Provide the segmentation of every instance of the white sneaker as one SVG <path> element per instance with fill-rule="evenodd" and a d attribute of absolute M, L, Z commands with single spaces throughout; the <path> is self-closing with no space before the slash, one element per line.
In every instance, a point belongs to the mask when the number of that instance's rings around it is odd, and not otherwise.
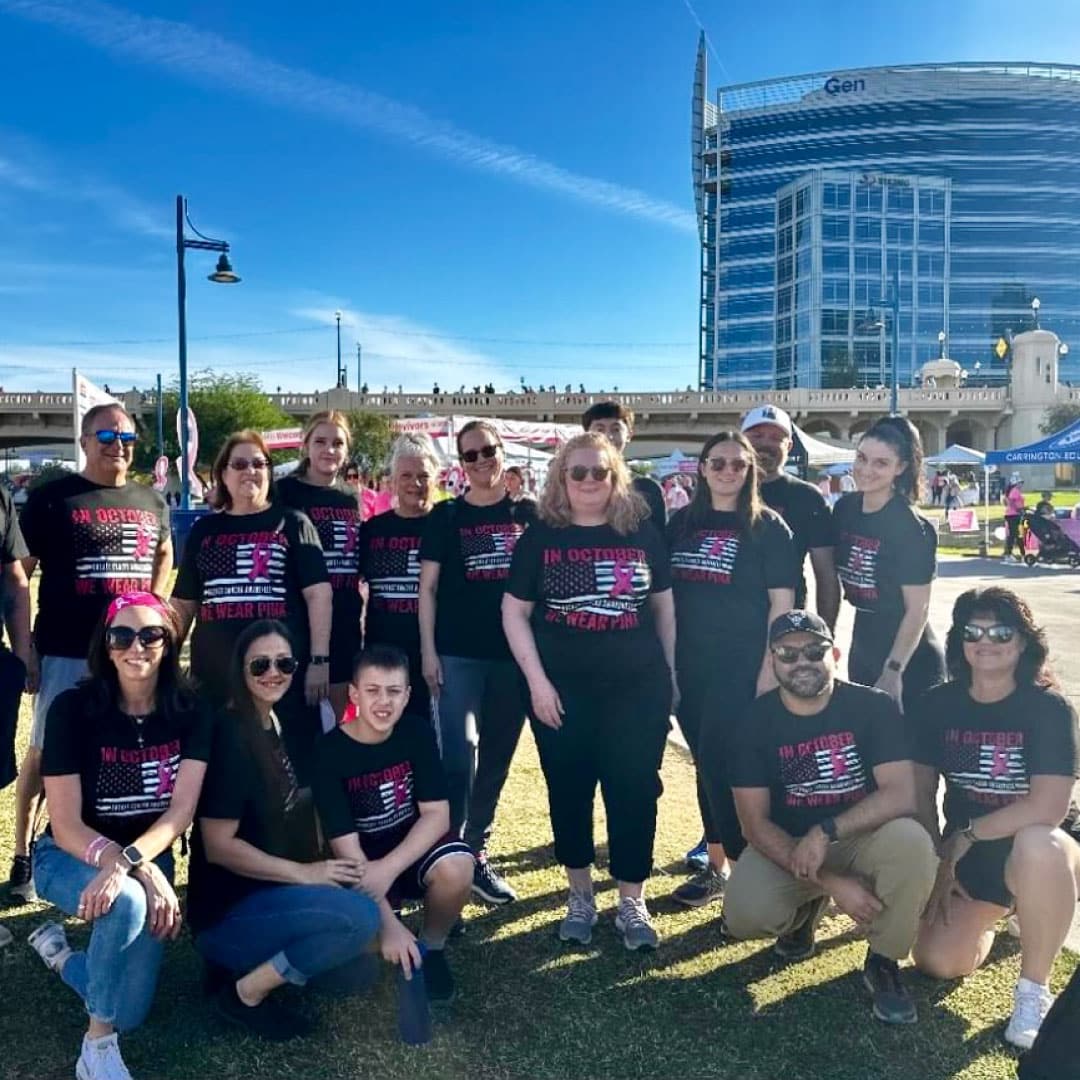
<path fill-rule="evenodd" d="M 64 928 L 56 922 L 45 922 L 30 934 L 27 940 L 49 969 L 59 974 L 71 954 Z"/>
<path fill-rule="evenodd" d="M 1014 1004 L 1013 1011 L 1004 1035 L 1006 1041 L 1022 1050 L 1029 1050 L 1033 1044 L 1043 1021 L 1053 1003 L 1054 998 L 1047 988 L 1026 979 L 1021 979 L 1014 991 Z"/>
<path fill-rule="evenodd" d="M 558 935 L 562 942 L 574 942 L 584 945 L 591 944 L 592 930 L 598 920 L 595 904 L 592 894 L 582 894 L 571 889 L 569 895 L 567 913 L 560 924 Z"/>
<path fill-rule="evenodd" d="M 629 951 L 646 950 L 655 950 L 659 944 L 659 937 L 651 922 L 651 917 L 643 898 L 624 897 L 620 899 L 614 927 L 622 935 L 624 945 Z"/>
<path fill-rule="evenodd" d="M 76 1065 L 76 1080 L 133 1080 L 120 1054 L 116 1033 L 97 1039 L 90 1039 L 87 1035 L 83 1040 L 81 1053 Z"/>

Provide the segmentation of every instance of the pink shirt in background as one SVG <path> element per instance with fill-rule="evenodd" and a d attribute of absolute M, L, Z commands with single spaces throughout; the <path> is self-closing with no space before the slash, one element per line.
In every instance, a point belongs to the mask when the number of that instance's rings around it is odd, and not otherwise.
<path fill-rule="evenodd" d="M 1025 508 L 1025 502 L 1023 490 L 1018 487 L 1013 487 L 1006 496 L 1006 516 L 1018 516 L 1022 514 Z"/>

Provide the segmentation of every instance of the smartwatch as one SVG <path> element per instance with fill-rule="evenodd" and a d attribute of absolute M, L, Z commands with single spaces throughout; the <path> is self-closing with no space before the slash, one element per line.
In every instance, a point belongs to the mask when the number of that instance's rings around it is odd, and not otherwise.
<path fill-rule="evenodd" d="M 130 870 L 134 870 L 140 867 L 145 861 L 143 854 L 134 844 L 130 844 L 121 851 L 120 856 L 127 864 Z"/>
<path fill-rule="evenodd" d="M 903 673 L 903 666 L 899 661 L 894 658 L 889 658 L 885 665 L 886 669 L 893 672 L 899 673 Z"/>
<path fill-rule="evenodd" d="M 830 816 L 825 818 L 818 823 L 819 826 L 827 837 L 830 843 L 836 843 L 839 839 L 836 822 L 834 818 Z"/>
<path fill-rule="evenodd" d="M 329 655 L 311 655 L 309 662 L 311 666 L 321 666 L 329 663 L 330 659 Z"/>

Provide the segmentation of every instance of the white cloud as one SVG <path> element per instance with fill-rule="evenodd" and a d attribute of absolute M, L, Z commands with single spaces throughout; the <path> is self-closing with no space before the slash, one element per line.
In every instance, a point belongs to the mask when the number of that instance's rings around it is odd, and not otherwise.
<path fill-rule="evenodd" d="M 438 121 L 421 110 L 362 88 L 268 60 L 218 35 L 176 21 L 140 16 L 94 0 L 80 0 L 79 5 L 51 0 L 0 0 L 0 10 L 59 28 L 111 54 L 165 70 L 203 86 L 210 84 L 280 107 L 312 113 L 434 152 L 456 163 L 514 179 L 519 183 L 563 195 L 607 210 L 692 232 L 697 230 L 691 211 L 636 189 L 576 173 L 521 150 Z"/>

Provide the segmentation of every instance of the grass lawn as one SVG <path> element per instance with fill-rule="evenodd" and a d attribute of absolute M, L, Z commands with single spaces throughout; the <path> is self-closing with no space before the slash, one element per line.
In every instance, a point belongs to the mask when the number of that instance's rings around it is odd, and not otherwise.
<path fill-rule="evenodd" d="M 495 851 L 520 893 L 519 901 L 501 910 L 468 908 L 469 933 L 452 946 L 451 960 L 459 980 L 459 997 L 439 1019 L 434 1040 L 427 1048 L 407 1049 L 397 1042 L 392 981 L 387 974 L 373 996 L 342 1001 L 304 1000 L 321 1022 L 317 1037 L 283 1047 L 262 1045 L 225 1028 L 212 1016 L 199 990 L 199 966 L 187 936 L 168 948 L 158 995 L 147 1025 L 123 1041 L 126 1059 L 136 1078 L 377 1077 L 387 1080 L 434 1078 L 719 1077 L 735 1080 L 862 1080 L 1015 1078 L 1015 1058 L 1000 1039 L 1018 969 L 1017 943 L 1003 934 L 987 966 L 964 984 L 936 984 L 912 974 L 922 1020 L 913 1028 L 891 1029 L 871 1019 L 858 974 L 866 949 L 846 917 L 825 919 L 817 958 L 787 967 L 774 962 L 768 942 L 721 946 L 716 933 L 717 908 L 687 911 L 668 898 L 681 879 L 681 855 L 700 834 L 691 769 L 681 750 L 668 746 L 656 855 L 659 869 L 647 889 L 664 944 L 653 956 L 626 953 L 612 928 L 614 893 L 609 883 L 600 888 L 601 920 L 589 950 L 562 948 L 554 933 L 564 900 L 564 876 L 553 862 L 544 786 L 531 736 L 524 736 L 500 810 Z M 78 1000 L 22 941 L 47 913 L 43 905 L 2 914 L 17 942 L 0 952 L 0 1042 L 5 1080 L 70 1078 L 84 1023 Z M 11 853 L 13 787 L 0 794 L 0 859 L 6 874 Z M 1055 970 L 1054 989 L 1060 989 L 1076 963 L 1066 956 Z M 87 932 L 73 923 L 71 936 L 82 942 Z"/>

